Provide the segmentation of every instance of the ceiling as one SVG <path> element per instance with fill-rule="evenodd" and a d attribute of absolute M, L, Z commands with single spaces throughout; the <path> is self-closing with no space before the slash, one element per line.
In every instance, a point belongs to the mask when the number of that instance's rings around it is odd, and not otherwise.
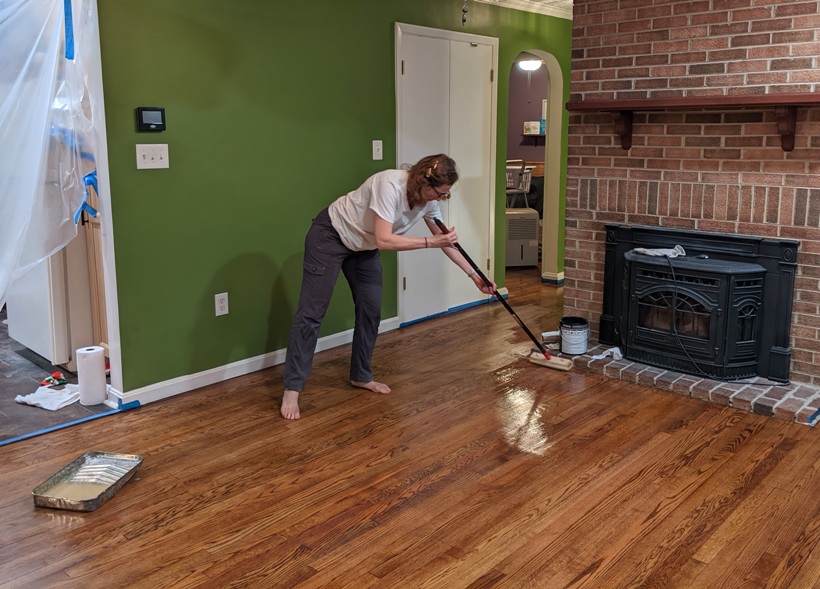
<path fill-rule="evenodd" d="M 572 18 L 573 0 L 473 0 L 476 2 L 499 5 L 508 8 L 563 18 L 571 20 Z"/>

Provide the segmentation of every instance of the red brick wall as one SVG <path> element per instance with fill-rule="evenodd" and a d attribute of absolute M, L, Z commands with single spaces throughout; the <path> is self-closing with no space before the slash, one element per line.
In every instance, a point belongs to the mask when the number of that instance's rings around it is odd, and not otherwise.
<path fill-rule="evenodd" d="M 566 217 L 565 314 L 587 317 L 596 336 L 603 298 L 604 223 L 642 224 L 777 237 L 801 240 L 791 333 L 793 381 L 820 383 L 820 106 L 798 107 L 795 150 L 782 151 L 773 107 L 713 108 L 634 113 L 632 149 L 622 150 L 609 112 L 570 112 Z M 571 101 L 808 92 L 820 91 L 820 1 L 786 0 L 574 0 Z"/>

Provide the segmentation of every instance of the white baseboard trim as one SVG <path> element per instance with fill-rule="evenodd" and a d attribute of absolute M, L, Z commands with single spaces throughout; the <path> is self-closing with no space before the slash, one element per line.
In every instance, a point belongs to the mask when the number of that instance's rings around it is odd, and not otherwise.
<path fill-rule="evenodd" d="M 194 374 L 179 377 L 122 393 L 112 389 L 109 393 L 121 408 L 128 408 L 160 400 L 213 384 L 248 374 L 283 363 L 287 350 L 281 349 L 276 351 L 217 367 Z M 353 329 L 320 338 L 317 343 L 317 352 L 347 344 L 352 341 Z M 395 330 L 400 326 L 397 316 L 380 322 L 379 333 Z"/>

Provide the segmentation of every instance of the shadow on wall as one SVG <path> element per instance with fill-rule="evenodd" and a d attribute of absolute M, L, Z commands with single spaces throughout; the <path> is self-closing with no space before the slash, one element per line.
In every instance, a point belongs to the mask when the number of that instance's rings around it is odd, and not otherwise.
<path fill-rule="evenodd" d="M 204 291 L 199 303 L 200 315 L 206 319 L 198 322 L 191 335 L 191 355 L 188 363 L 190 374 L 263 355 L 286 347 L 288 334 L 298 295 L 286 288 L 286 277 L 301 276 L 302 255 L 289 257 L 282 267 L 277 267 L 267 255 L 260 253 L 239 256 L 222 266 L 215 274 Z M 215 294 L 228 292 L 228 315 L 215 316 Z"/>

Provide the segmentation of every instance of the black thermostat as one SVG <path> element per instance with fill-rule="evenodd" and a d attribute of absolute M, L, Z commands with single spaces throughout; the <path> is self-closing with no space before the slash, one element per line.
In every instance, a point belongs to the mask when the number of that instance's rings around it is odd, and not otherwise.
<path fill-rule="evenodd" d="M 157 132 L 166 130 L 165 115 L 165 109 L 160 107 L 139 107 L 136 109 L 137 117 L 137 130 L 141 132 Z"/>

